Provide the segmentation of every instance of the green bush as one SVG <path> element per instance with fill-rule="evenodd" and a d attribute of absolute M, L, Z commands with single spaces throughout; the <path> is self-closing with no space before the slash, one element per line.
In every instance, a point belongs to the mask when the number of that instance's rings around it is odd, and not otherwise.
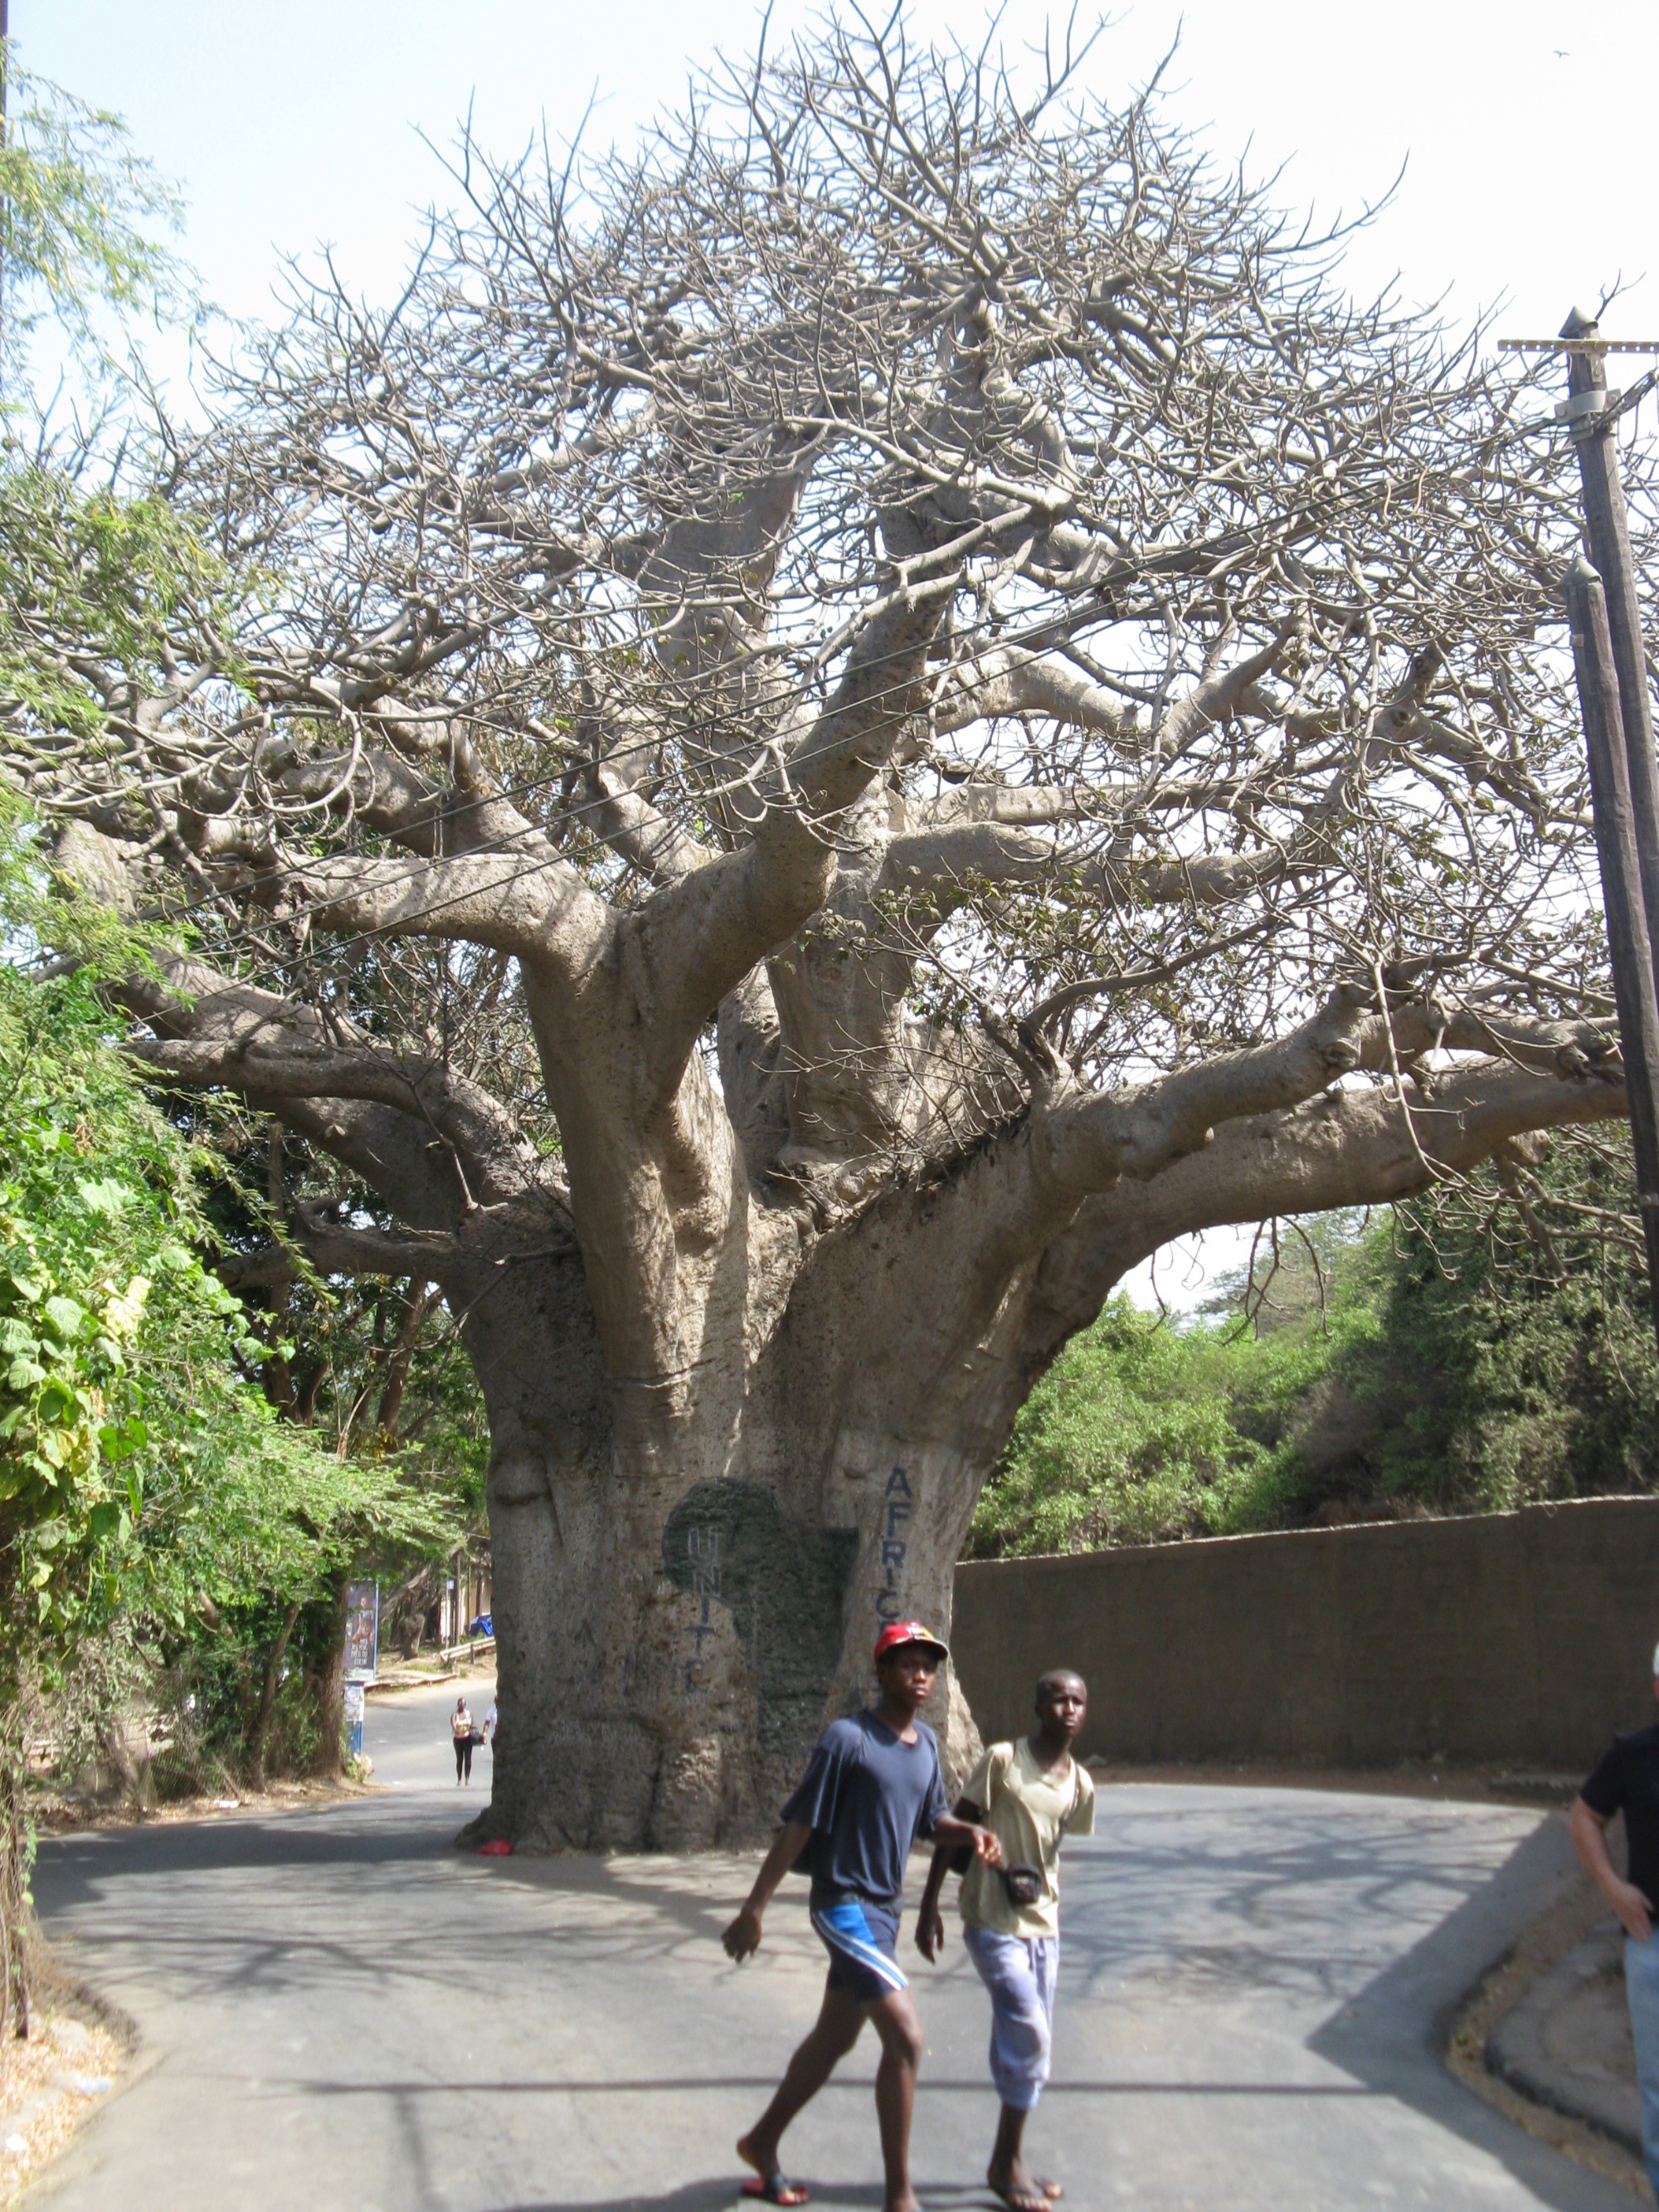
<path fill-rule="evenodd" d="M 215 1150 L 185 1135 L 154 1103 L 117 1044 L 97 988 L 103 945 L 72 973 L 46 981 L 0 962 L 0 1704 L 30 1698 L 54 1725 L 73 1711 L 95 1736 L 99 1705 L 137 1696 L 145 1676 L 189 1675 L 210 1744 L 222 1740 L 236 1712 L 252 1712 L 265 1654 L 289 1607 L 310 1609 L 332 1634 L 337 1585 L 356 1566 L 444 1546 L 448 1518 L 406 1480 L 396 1455 L 349 1458 L 276 1413 L 257 1381 L 270 1351 L 208 1264 L 216 1246 L 204 1192 L 223 1169 Z M 0 823 L 0 922 L 15 946 L 25 946 L 43 891 L 32 829 L 16 815 Z M 253 1696 L 226 1686 L 252 1675 Z M 279 1704 L 272 1725 L 294 1736 Z"/>
<path fill-rule="evenodd" d="M 1534 1178 L 1527 1235 L 1494 1184 L 1477 1184 L 1371 1224 L 1337 1216 L 1282 1241 L 1283 1264 L 1262 1289 L 1236 1281 L 1215 1307 L 1188 1320 L 1138 1311 L 1121 1293 L 1060 1355 L 1021 1412 L 1002 1461 L 981 1496 L 966 1547 L 969 1557 L 1065 1551 L 1360 1519 L 1504 1510 L 1534 1500 L 1659 1487 L 1659 1375 L 1640 1260 L 1620 1227 L 1633 1195 L 1616 1156 L 1565 1146 Z"/>

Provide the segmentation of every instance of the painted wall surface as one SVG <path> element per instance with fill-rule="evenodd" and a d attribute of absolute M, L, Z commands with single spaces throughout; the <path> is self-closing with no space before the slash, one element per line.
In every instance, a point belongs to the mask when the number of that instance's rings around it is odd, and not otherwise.
<path fill-rule="evenodd" d="M 1432 1757 L 1565 1772 L 1586 1771 L 1613 1731 L 1656 1718 L 1648 1677 L 1659 1628 L 1659 1499 L 1624 1497 L 1530 1507 L 1512 1514 L 1247 1536 L 1036 1559 L 963 1564 L 956 1574 L 952 1652 L 982 1736 L 993 1741 L 1029 1726 L 1035 1678 L 1053 1665 L 1077 1668 L 1092 1690 L 1084 1752 L 1132 1763 L 1262 1758 L 1362 1766 Z"/>

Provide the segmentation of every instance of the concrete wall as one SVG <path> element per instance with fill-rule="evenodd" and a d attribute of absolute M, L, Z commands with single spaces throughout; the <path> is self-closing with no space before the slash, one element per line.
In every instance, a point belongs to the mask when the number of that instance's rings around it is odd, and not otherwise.
<path fill-rule="evenodd" d="M 1249 1536 L 1054 1558 L 962 1565 L 956 1574 L 952 1650 L 982 1735 L 991 1741 L 1028 1726 L 1035 1678 L 1051 1665 L 1074 1666 L 1091 1683 L 1091 1710 L 1083 1751 L 1134 1763 L 1251 1758 L 1361 1766 L 1431 1757 L 1561 1772 L 1585 1771 L 1613 1730 L 1657 1718 L 1647 1680 L 1659 1625 L 1659 1498 L 1606 1498 L 1534 1507 L 1504 1515 Z"/>

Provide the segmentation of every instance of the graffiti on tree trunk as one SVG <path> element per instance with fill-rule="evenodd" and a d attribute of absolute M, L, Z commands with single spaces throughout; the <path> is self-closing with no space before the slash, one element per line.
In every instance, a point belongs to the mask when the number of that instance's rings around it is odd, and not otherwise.
<path fill-rule="evenodd" d="M 699 1610 L 690 1629 L 691 1656 L 684 1662 L 683 1687 L 689 1695 L 702 1693 L 700 1669 L 705 1640 L 714 1632 L 710 1607 L 720 1595 L 720 1528 L 717 1523 L 690 1526 L 686 1531 L 686 1551 L 693 1563 L 691 1593 Z"/>
<path fill-rule="evenodd" d="M 904 1468 L 894 1467 L 890 1474 L 882 1499 L 878 1559 L 880 1578 L 875 1598 L 875 1610 L 879 1620 L 887 1624 L 902 1619 L 904 1612 L 903 1584 L 908 1544 L 908 1528 L 914 1519 L 915 1496 Z"/>
<path fill-rule="evenodd" d="M 719 1629 L 718 1606 L 729 1613 L 743 1654 L 758 1678 L 758 1732 L 764 1749 L 791 1759 L 802 1754 L 817 1737 L 843 1638 L 845 1593 L 859 1546 L 856 1531 L 818 1528 L 783 1513 L 772 1492 L 744 1481 L 715 1479 L 698 1483 L 679 1500 L 664 1525 L 662 1565 L 668 1581 L 691 1599 L 695 1608 L 676 1675 L 679 1694 L 700 1695 L 705 1686 L 705 1653 Z"/>

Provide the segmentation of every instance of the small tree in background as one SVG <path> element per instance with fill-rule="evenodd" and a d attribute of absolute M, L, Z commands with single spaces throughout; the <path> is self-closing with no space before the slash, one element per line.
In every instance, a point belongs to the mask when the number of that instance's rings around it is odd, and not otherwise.
<path fill-rule="evenodd" d="M 172 322 L 196 312 L 191 276 L 161 234 L 182 228 L 182 204 L 173 189 L 134 148 L 119 117 L 89 106 L 63 88 L 16 68 L 9 45 L 0 53 L 0 394 L 15 408 L 28 398 L 27 340 L 44 325 L 52 325 L 78 371 L 94 384 L 119 363 L 132 318 Z"/>

